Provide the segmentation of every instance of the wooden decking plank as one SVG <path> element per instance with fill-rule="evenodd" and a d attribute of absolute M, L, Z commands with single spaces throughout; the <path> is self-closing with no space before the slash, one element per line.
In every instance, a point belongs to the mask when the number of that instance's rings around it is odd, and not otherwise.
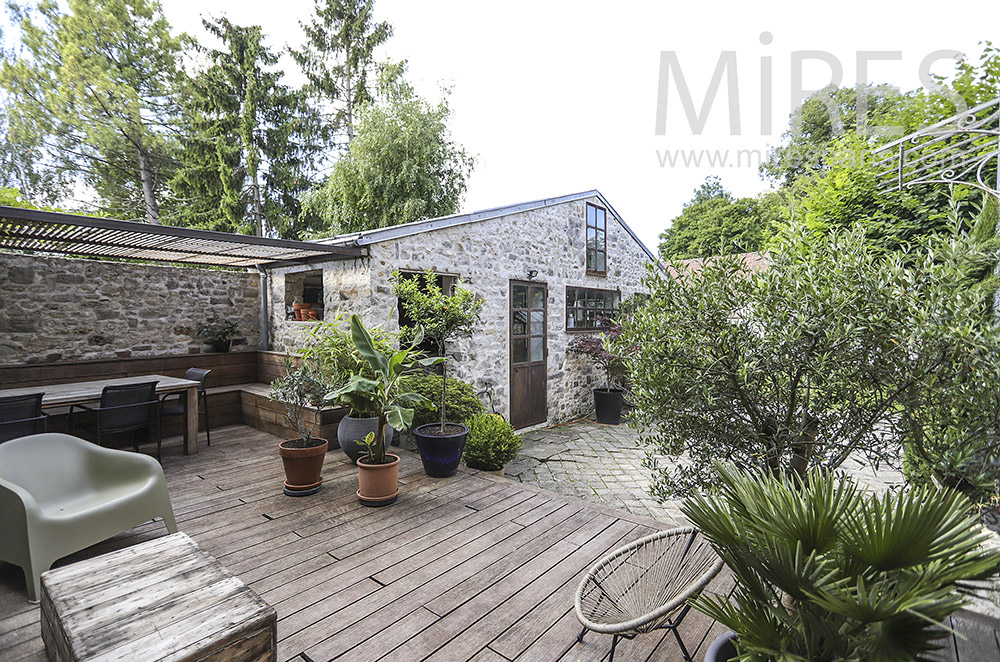
<path fill-rule="evenodd" d="M 489 647 L 484 648 L 472 658 L 470 658 L 469 662 L 509 662 L 507 658 L 501 655 Z"/>
<path fill-rule="evenodd" d="M 421 606 L 401 618 L 394 620 L 386 619 L 387 627 L 373 630 L 370 637 L 365 641 L 333 659 L 338 659 L 344 662 L 352 662 L 356 660 L 378 660 L 381 650 L 388 646 L 394 648 L 421 632 L 438 620 L 438 617 Z"/>
<path fill-rule="evenodd" d="M 620 546 L 625 545 L 645 535 L 647 527 L 630 523 L 632 528 L 591 561 L 590 564 L 553 592 L 529 612 L 524 612 L 524 616 L 491 642 L 490 647 L 499 653 L 510 659 L 515 659 L 527 649 L 555 623 L 559 621 L 568 611 L 572 611 L 577 589 L 587 571 L 599 558 Z"/>
<path fill-rule="evenodd" d="M 957 662 L 995 662 L 1000 659 L 1000 643 L 997 636 L 996 623 L 992 622 L 978 614 L 964 610 L 960 610 L 951 615 L 952 628 L 963 635 L 954 638 Z"/>
<path fill-rule="evenodd" d="M 358 581 L 342 585 L 339 590 L 333 593 L 326 591 L 313 595 L 313 607 L 288 613 L 281 605 L 275 606 L 278 616 L 278 626 L 279 640 L 288 641 L 291 636 L 313 624 L 315 617 L 313 610 L 317 610 L 321 613 L 328 613 L 325 606 L 333 604 L 352 604 L 377 591 L 383 589 L 380 585 L 367 578 L 362 578 Z M 287 652 L 286 657 L 299 654 L 301 650 Z"/>
<path fill-rule="evenodd" d="M 385 655 L 380 659 L 407 661 L 423 659 L 431 655 L 454 637 L 491 612 L 492 608 L 514 594 L 522 587 L 551 569 L 570 555 L 577 547 L 558 541 L 544 549 L 541 553 L 535 554 L 502 582 L 498 582 L 472 600 L 417 636 Z"/>
<path fill-rule="evenodd" d="M 633 523 L 617 520 L 610 523 L 599 533 L 591 538 L 587 544 L 574 550 L 557 565 L 525 585 L 490 611 L 487 617 L 481 619 L 459 632 L 434 653 L 448 659 L 463 659 L 474 656 L 484 642 L 492 642 L 526 613 L 534 613 L 539 604 L 565 587 L 575 589 L 586 570 L 610 548 L 614 548 L 636 527 Z M 494 588 L 490 587 L 460 607 L 476 612 Z M 598 515 L 593 521 L 601 522 L 607 519 Z"/>
<path fill-rule="evenodd" d="M 350 606 L 351 618 L 362 619 L 393 603 L 389 613 L 405 613 L 428 602 L 452 585 L 461 581 L 501 558 L 528 548 L 546 537 L 554 539 L 572 528 L 573 520 L 584 508 L 578 504 L 551 513 L 537 523 L 532 531 L 509 522 L 445 555 L 436 555 L 427 565 L 407 573 L 367 600 Z M 314 648 L 306 649 L 306 654 L 313 658 L 335 657 L 362 641 L 357 627 L 345 632 L 346 624 L 339 633 L 322 642 Z"/>
<path fill-rule="evenodd" d="M 425 604 L 426 608 L 439 615 L 447 614 L 489 589 L 508 574 L 519 568 L 523 564 L 520 555 L 515 556 L 511 555 L 501 559 L 460 583 L 453 586 L 436 598 Z M 601 523 L 598 515 L 588 511 L 584 511 L 579 521 L 573 524 L 578 528 L 584 528 L 595 522 Z M 607 528 L 607 523 L 601 526 L 602 531 Z M 544 544 L 544 539 L 540 539 L 540 543 Z"/>

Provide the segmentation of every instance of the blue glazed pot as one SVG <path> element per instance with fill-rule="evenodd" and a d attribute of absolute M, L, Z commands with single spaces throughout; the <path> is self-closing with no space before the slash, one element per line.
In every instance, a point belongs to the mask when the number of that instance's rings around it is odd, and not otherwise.
<path fill-rule="evenodd" d="M 437 433 L 440 428 L 440 423 L 433 423 L 420 426 L 413 431 L 426 475 L 434 477 L 447 477 L 455 474 L 459 466 L 468 432 L 468 427 L 450 422 L 445 425 L 461 429 L 459 432 L 442 436 Z"/>

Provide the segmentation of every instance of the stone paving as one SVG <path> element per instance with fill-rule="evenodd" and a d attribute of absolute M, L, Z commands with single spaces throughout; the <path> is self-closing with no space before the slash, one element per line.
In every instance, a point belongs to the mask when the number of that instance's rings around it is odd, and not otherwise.
<path fill-rule="evenodd" d="M 649 494 L 650 471 L 641 467 L 646 454 L 645 449 L 638 446 L 638 432 L 624 424 L 617 426 L 599 424 L 592 420 L 582 419 L 568 423 L 523 433 L 524 445 L 520 456 L 506 466 L 506 475 L 519 481 L 638 515 L 646 516 L 670 524 L 683 525 L 688 523 L 680 510 L 681 500 L 669 500 L 661 504 Z M 877 471 L 852 458 L 842 468 L 878 493 L 902 485 L 903 479 L 899 472 L 884 466 Z"/>

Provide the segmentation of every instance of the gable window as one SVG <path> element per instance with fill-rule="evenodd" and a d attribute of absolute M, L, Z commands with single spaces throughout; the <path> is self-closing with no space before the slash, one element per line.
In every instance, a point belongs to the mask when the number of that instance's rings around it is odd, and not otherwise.
<path fill-rule="evenodd" d="M 566 331 L 590 331 L 601 330 L 607 326 L 606 319 L 612 316 L 620 300 L 620 293 L 616 291 L 586 288 L 567 287 L 566 294 Z"/>
<path fill-rule="evenodd" d="M 586 255 L 587 263 L 586 270 L 588 274 L 606 274 L 607 268 L 606 229 L 606 209 L 588 203 L 586 207 L 587 217 L 586 221 L 587 243 Z"/>

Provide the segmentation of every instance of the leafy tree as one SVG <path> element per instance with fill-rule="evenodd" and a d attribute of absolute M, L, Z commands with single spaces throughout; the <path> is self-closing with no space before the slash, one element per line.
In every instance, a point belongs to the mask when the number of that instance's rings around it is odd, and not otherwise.
<path fill-rule="evenodd" d="M 893 462 L 903 438 L 885 433 L 887 427 L 900 430 L 899 408 L 933 412 L 937 417 L 921 418 L 943 429 L 965 430 L 964 411 L 976 407 L 995 412 L 994 391 L 960 387 L 966 375 L 975 373 L 977 384 L 1000 381 L 1000 368 L 994 359 L 1000 344 L 987 323 L 981 296 L 965 287 L 950 242 L 972 252 L 968 236 L 960 233 L 946 242 L 930 241 L 908 265 L 900 254 L 885 255 L 867 243 L 863 226 L 816 236 L 797 225 L 770 251 L 772 266 L 764 272 L 747 272 L 737 256 L 708 261 L 699 272 L 680 270 L 675 277 L 652 271 L 645 283 L 652 297 L 647 305 L 622 321 L 625 332 L 619 341 L 638 348 L 628 359 L 636 421 L 644 441 L 672 458 L 688 457 L 659 470 L 653 489 L 658 496 L 689 492 L 714 481 L 713 460 L 724 459 L 743 467 L 760 467 L 773 472 L 783 468 L 803 476 L 814 465 L 836 470 L 852 453 L 864 454 L 873 463 Z"/>
<path fill-rule="evenodd" d="M 358 108 L 374 100 L 373 90 L 378 81 L 373 74 L 375 49 L 386 41 L 392 34 L 392 26 L 386 22 L 375 22 L 373 18 L 374 0 L 317 0 L 314 19 L 308 24 L 299 22 L 307 39 L 301 50 L 290 50 L 292 57 L 302 69 L 308 80 L 308 92 L 324 101 L 333 104 L 335 108 L 329 126 L 333 134 L 347 135 L 347 143 L 353 139 L 355 116 Z"/>
<path fill-rule="evenodd" d="M 400 76 L 398 68 L 392 68 L 383 75 L 385 101 L 364 106 L 360 112 L 356 134 L 347 151 L 336 163 L 332 174 L 322 186 L 310 192 L 305 199 L 306 210 L 328 221 L 331 233 L 355 232 L 405 223 L 456 212 L 466 188 L 466 179 L 473 168 L 473 158 L 451 140 L 446 124 L 451 112 L 444 98 L 435 106 L 420 98 Z"/>
<path fill-rule="evenodd" d="M 79 176 L 98 191 L 103 212 L 116 216 L 140 216 L 153 223 L 158 222 L 161 190 L 171 167 L 171 134 L 176 116 L 175 91 L 181 73 L 177 61 L 186 38 L 173 36 L 156 0 L 68 0 L 65 15 L 55 0 L 42 0 L 36 10 L 10 2 L 9 7 L 20 26 L 24 55 L 18 59 L 8 58 L 0 71 L 0 83 L 8 94 L 7 138 L 27 149 L 33 172 L 21 171 L 21 183 L 50 192 L 52 181 L 63 183 Z M 58 171 L 47 180 L 41 170 L 50 167 Z"/>
<path fill-rule="evenodd" d="M 393 277 L 394 293 L 398 298 L 403 310 L 418 326 L 414 328 L 402 328 L 401 333 L 404 338 L 420 335 L 436 343 L 438 356 L 445 357 L 446 343 L 472 336 L 475 325 L 479 322 L 484 299 L 462 285 L 455 285 L 450 295 L 444 294 L 434 273 L 429 270 L 412 278 L 396 272 Z M 444 435 L 447 418 L 447 362 L 442 362 L 442 382 L 440 404 L 440 432 Z"/>
<path fill-rule="evenodd" d="M 210 64 L 191 84 L 185 116 L 186 133 L 180 157 L 182 165 L 170 184 L 180 202 L 172 218 L 176 223 L 262 235 L 274 233 L 284 237 L 298 237 L 308 230 L 309 217 L 302 217 L 299 195 L 309 187 L 313 160 L 320 146 L 316 143 L 317 117 L 307 106 L 304 94 L 281 83 L 282 71 L 273 69 L 278 57 L 265 46 L 260 26 L 238 27 L 225 18 L 202 21 L 207 30 L 223 41 L 225 49 L 207 52 Z"/>
<path fill-rule="evenodd" d="M 686 203 L 682 212 L 660 236 L 659 252 L 663 259 L 681 259 L 713 256 L 724 252 L 731 253 L 754 252 L 763 249 L 774 233 L 776 225 L 783 221 L 782 199 L 778 193 L 766 193 L 754 198 L 734 198 L 717 177 L 708 177 L 700 188 L 696 190 L 691 201 Z"/>

